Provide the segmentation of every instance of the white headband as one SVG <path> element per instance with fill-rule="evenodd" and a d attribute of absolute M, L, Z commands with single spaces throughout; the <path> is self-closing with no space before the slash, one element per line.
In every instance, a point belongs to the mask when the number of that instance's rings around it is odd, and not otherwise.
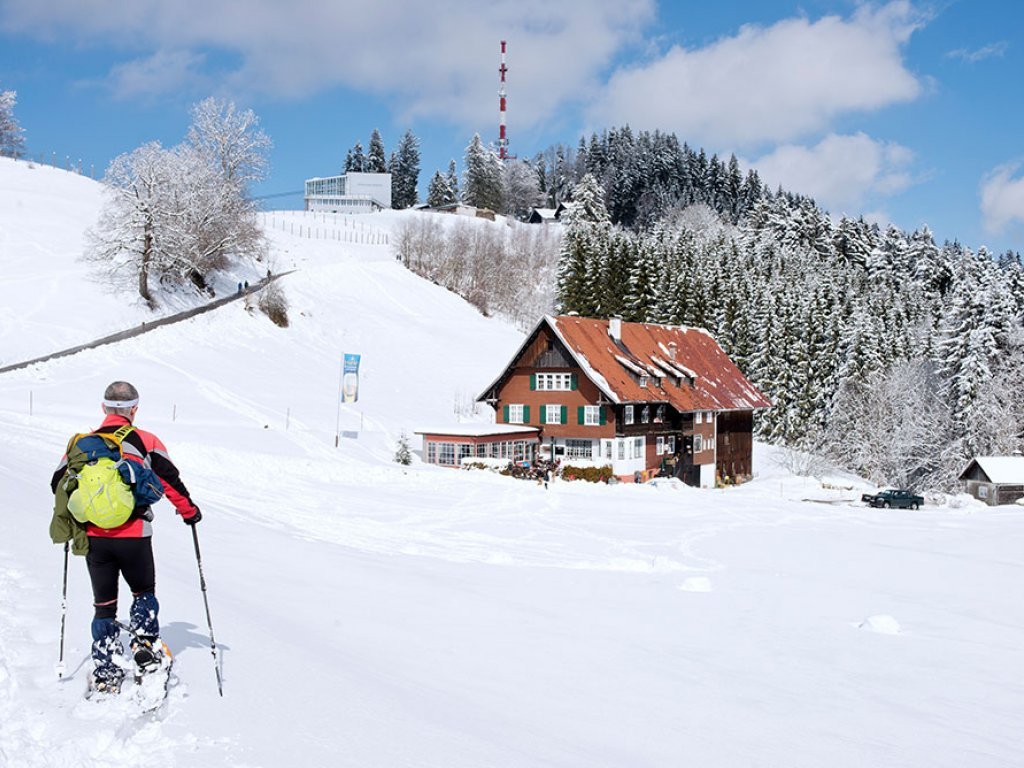
<path fill-rule="evenodd" d="M 110 400 L 104 399 L 102 404 L 106 407 L 111 408 L 130 408 L 138 405 L 139 401 L 138 398 L 131 400 Z"/>

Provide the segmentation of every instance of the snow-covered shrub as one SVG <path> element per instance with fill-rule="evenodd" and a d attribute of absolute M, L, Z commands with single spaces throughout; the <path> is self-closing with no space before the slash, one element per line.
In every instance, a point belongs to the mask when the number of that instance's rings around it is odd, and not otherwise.
<path fill-rule="evenodd" d="M 272 282 L 260 291 L 257 305 L 260 310 L 269 317 L 271 321 L 280 327 L 289 327 L 288 308 L 288 302 L 283 290 L 276 282 Z"/>

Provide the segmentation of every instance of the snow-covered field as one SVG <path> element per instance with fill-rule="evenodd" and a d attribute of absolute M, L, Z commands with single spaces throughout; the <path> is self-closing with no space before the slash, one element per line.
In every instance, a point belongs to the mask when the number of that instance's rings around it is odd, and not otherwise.
<path fill-rule="evenodd" d="M 831 490 L 783 471 L 773 450 L 758 446 L 755 481 L 738 489 L 698 491 L 673 484 L 603 487 L 555 482 L 548 492 L 532 483 L 391 461 L 400 433 L 455 420 L 514 352 L 521 335 L 399 266 L 387 238 L 299 237 L 300 213 L 276 213 L 271 231 L 276 268 L 299 270 L 282 281 L 290 302 L 291 328 L 281 330 L 240 302 L 178 325 L 0 378 L 0 515 L 0 766 L 617 766 L 1020 766 L 1024 761 L 1024 600 L 1024 508 L 969 505 L 904 512 L 867 509 L 844 500 L 860 492 Z M 161 502 L 154 541 L 164 637 L 176 654 L 177 681 L 160 716 L 138 718 L 117 702 L 84 702 L 92 599 L 83 561 L 71 559 L 65 679 L 57 682 L 62 553 L 46 536 L 52 501 L 47 482 L 70 433 L 98 424 L 101 390 L 116 377 L 131 380 L 143 393 L 138 423 L 163 437 L 204 515 L 199 531 L 214 628 L 223 659 L 224 697 L 218 695 L 191 533 Z M 132 299 L 107 295 L 75 259 L 101 203 L 97 184 L 61 171 L 0 160 L 0 365 L 36 356 L 140 323 L 148 316 Z M 360 402 L 340 413 L 340 429 L 360 435 L 335 443 L 340 355 L 362 354 Z M 406 212 L 341 223 L 341 230 L 392 233 Z"/>

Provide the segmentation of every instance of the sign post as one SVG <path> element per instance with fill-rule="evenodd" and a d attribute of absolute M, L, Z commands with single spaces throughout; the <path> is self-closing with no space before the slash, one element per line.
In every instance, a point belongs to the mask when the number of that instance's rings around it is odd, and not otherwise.
<path fill-rule="evenodd" d="M 344 353 L 342 359 L 337 406 L 336 427 L 335 447 L 339 446 L 340 428 L 340 413 L 342 403 L 354 403 L 358 401 L 360 354 Z"/>

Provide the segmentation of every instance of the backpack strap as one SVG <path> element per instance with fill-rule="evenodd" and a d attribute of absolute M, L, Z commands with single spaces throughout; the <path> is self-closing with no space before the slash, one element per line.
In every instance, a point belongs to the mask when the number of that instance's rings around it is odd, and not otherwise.
<path fill-rule="evenodd" d="M 135 428 L 130 424 L 124 425 L 114 432 L 109 434 L 105 434 L 102 436 L 109 436 L 120 446 L 123 441 Z"/>

